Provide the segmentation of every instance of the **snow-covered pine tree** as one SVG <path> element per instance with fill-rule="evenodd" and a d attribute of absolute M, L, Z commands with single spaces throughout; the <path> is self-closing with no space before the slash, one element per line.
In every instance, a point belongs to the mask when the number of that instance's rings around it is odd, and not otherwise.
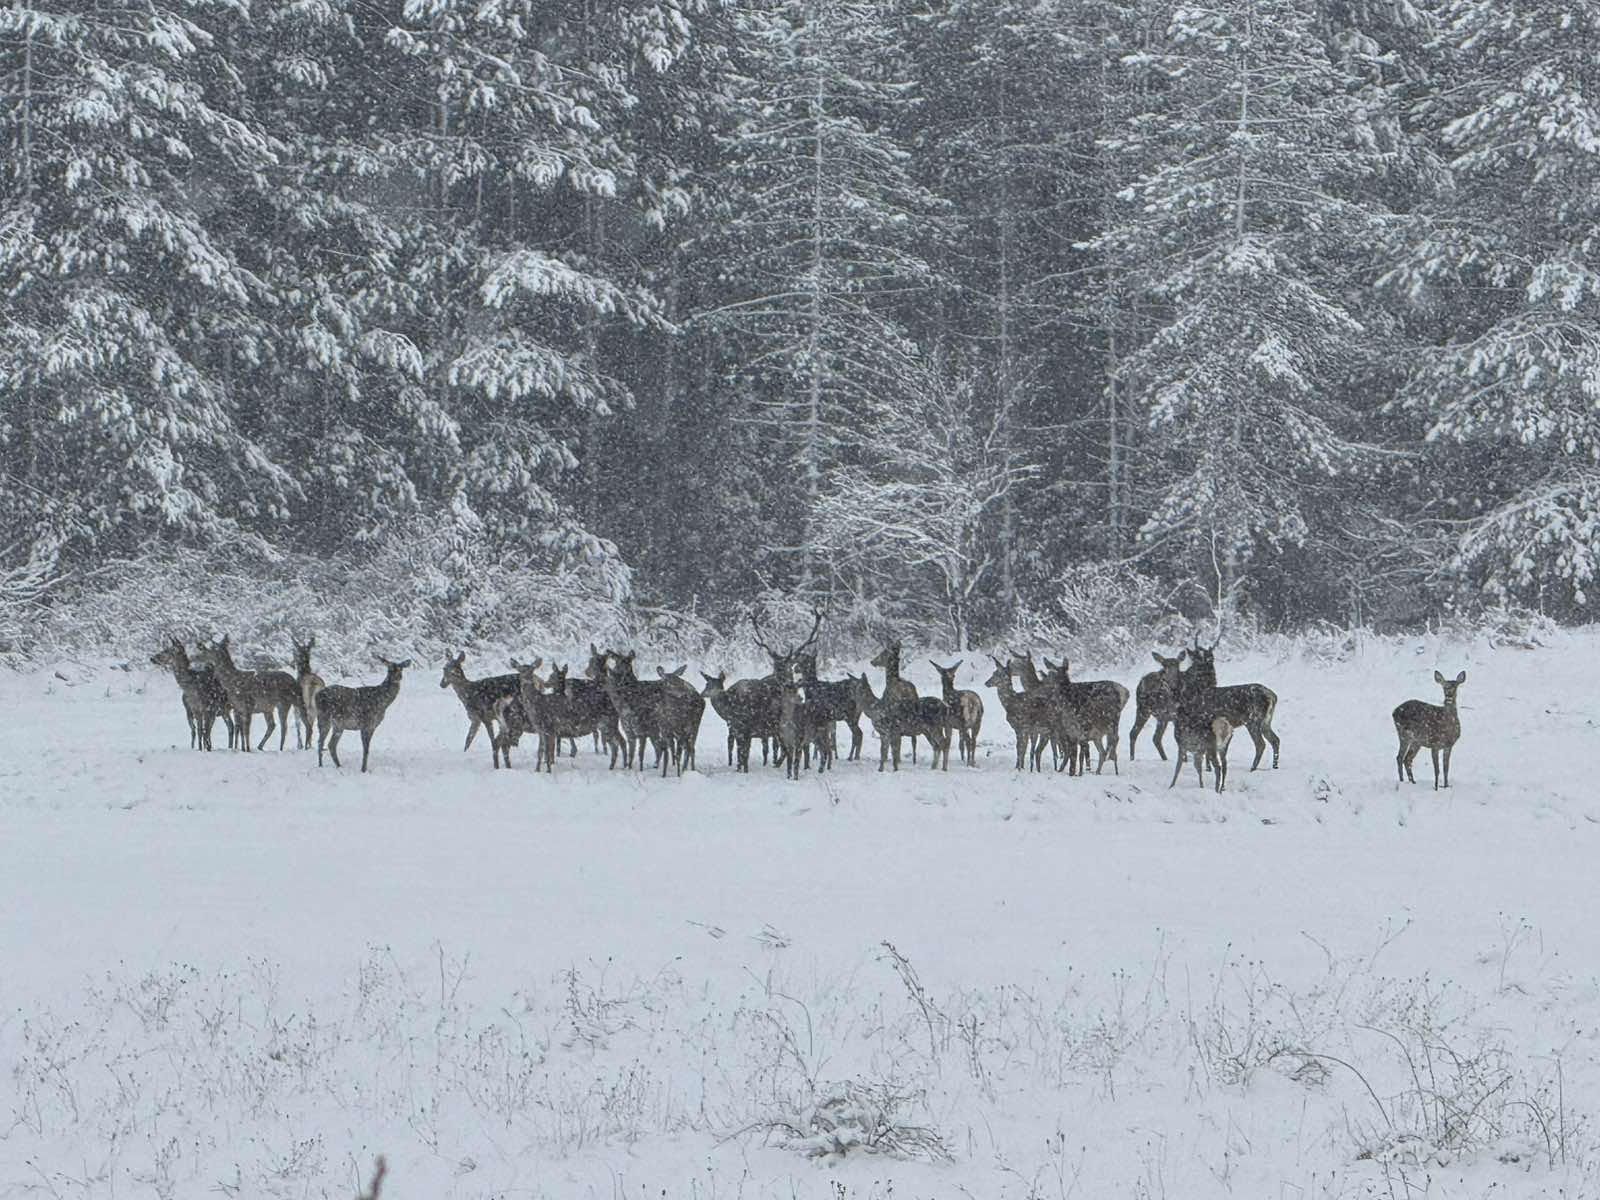
<path fill-rule="evenodd" d="M 40 547 L 94 557 L 131 552 L 152 535 L 199 540 L 235 538 L 270 527 L 284 516 L 296 485 L 240 427 L 237 399 L 223 386 L 222 365 L 228 357 L 254 358 L 266 334 L 259 312 L 263 283 L 244 268 L 219 230 L 232 195 L 273 164 L 282 147 L 239 115 L 241 80 L 217 41 L 247 16 L 242 8 L 166 0 L 131 5 L 111 1 L 90 6 L 9 6 L 0 12 L 0 87 L 6 153 L 0 165 L 0 512 L 0 553 L 37 558 Z"/>
<path fill-rule="evenodd" d="M 1352 304 L 1373 222 L 1368 208 L 1346 199 L 1348 182 L 1361 176 L 1375 151 L 1361 99 L 1333 61 L 1319 24 L 1320 7 L 1300 0 L 1223 0 L 1203 8 L 1175 5 L 1149 48 L 1127 58 L 1129 76 L 1150 72 L 1153 104 L 1105 142 L 1108 152 L 1137 155 L 1146 166 L 1122 195 L 1121 213 L 1092 246 L 1153 313 L 1154 332 L 1119 362 L 1120 378 L 1149 425 L 1141 468 L 1145 517 L 1140 536 L 1185 576 L 1205 571 L 1214 600 L 1232 591 L 1253 559 L 1314 536 L 1299 494 L 1304 480 L 1349 475 L 1362 463 L 1364 448 L 1352 441 L 1340 385 L 1366 353 L 1366 332 Z"/>
<path fill-rule="evenodd" d="M 1448 182 L 1428 200 L 1414 241 L 1385 282 L 1413 304 L 1413 327 L 1424 341 L 1396 407 L 1423 416 L 1429 441 L 1462 447 L 1434 464 L 1460 532 L 1453 564 L 1495 598 L 1541 599 L 1555 611 L 1581 611 L 1592 596 L 1600 549 L 1600 191 L 1600 12 L 1591 5 L 1553 5 L 1525 0 L 1443 0 L 1438 9 L 1435 70 L 1452 81 L 1419 107 L 1450 170 Z"/>
<path fill-rule="evenodd" d="M 697 318 L 726 333 L 739 387 L 747 399 L 739 420 L 756 430 L 777 540 L 769 564 L 780 580 L 813 591 L 829 587 L 827 564 L 818 555 L 817 513 L 831 469 L 862 451 L 868 404 L 895 396 L 905 384 L 899 367 L 911 352 L 902 320 L 936 280 L 922 251 L 939 207 L 935 197 L 912 180 L 908 155 L 889 129 L 895 108 L 916 102 L 890 27 L 894 6 L 845 0 L 762 0 L 741 8 L 734 93 L 742 100 L 735 126 L 724 137 L 720 188 L 728 198 L 727 223 L 696 246 L 704 268 L 722 280 L 724 300 Z"/>
<path fill-rule="evenodd" d="M 331 554 L 385 536 L 416 513 L 425 499 L 447 498 L 462 469 L 458 423 L 425 384 L 421 352 L 409 336 L 424 300 L 407 275 L 406 250 L 415 218 L 403 201 L 414 166 L 403 153 L 404 118 L 388 105 L 402 61 L 383 45 L 384 24 L 373 25 L 371 10 L 347 0 L 265 0 L 228 50 L 246 80 L 253 120 L 275 133 L 286 150 L 230 204 L 226 225 L 238 255 L 266 285 L 269 332 L 253 360 L 228 362 L 228 385 L 247 401 L 246 418 L 280 461 L 292 463 L 302 494 L 293 506 L 292 545 Z"/>
<path fill-rule="evenodd" d="M 417 223 L 411 276 L 433 314 L 417 332 L 438 399 L 457 422 L 463 451 L 460 485 L 494 543 L 553 558 L 610 556 L 615 546 L 583 526 L 566 487 L 585 436 L 592 455 L 605 456 L 602 420 L 631 405 L 630 390 L 597 352 L 600 336 L 616 322 L 638 327 L 660 323 L 658 302 L 632 275 L 627 254 L 608 250 L 608 225 L 618 241 L 660 215 L 671 178 L 641 179 L 639 157 L 623 132 L 638 99 L 631 82 L 635 72 L 669 70 L 689 42 L 700 3 L 663 2 L 641 6 L 515 2 L 483 4 L 461 0 L 409 0 L 389 40 L 424 86 L 410 90 L 417 107 L 408 150 L 424 177 L 432 212 Z"/>

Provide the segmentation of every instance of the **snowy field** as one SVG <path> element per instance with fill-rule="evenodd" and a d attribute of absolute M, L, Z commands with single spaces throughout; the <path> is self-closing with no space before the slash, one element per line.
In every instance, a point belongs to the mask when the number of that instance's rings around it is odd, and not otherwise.
<path fill-rule="evenodd" d="M 372 775 L 318 768 L 309 753 L 193 754 L 170 677 L 77 664 L 0 679 L 0 1196 L 351 1197 L 386 1154 L 388 1200 L 457 1197 L 913 1198 L 1600 1197 L 1600 698 L 1600 637 L 1586 632 L 1538 650 L 1371 642 L 1344 663 L 1221 659 L 1221 683 L 1262 680 L 1278 690 L 1283 768 L 1249 773 L 1248 739 L 1235 737 L 1229 790 L 1219 797 L 1156 759 L 1146 740 L 1118 777 L 1019 776 L 999 706 L 988 690 L 979 767 L 879 775 L 870 732 L 866 761 L 788 784 L 773 770 L 740 777 L 724 767 L 723 730 L 708 710 L 695 777 L 613 774 L 589 751 L 536 778 L 527 744 L 514 771 L 493 773 L 484 744 L 461 753 L 467 720 L 431 662 L 414 667 L 375 742 Z M 1390 709 L 1408 696 L 1438 702 L 1433 669 L 1468 670 L 1451 789 L 1396 784 Z M 1148 661 L 1111 672 L 1131 688 Z"/>

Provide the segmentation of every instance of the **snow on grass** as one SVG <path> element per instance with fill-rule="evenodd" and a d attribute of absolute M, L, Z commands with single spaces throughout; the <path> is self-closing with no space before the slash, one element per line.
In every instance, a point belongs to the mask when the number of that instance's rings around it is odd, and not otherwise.
<path fill-rule="evenodd" d="M 466 720 L 432 668 L 414 668 L 374 745 L 372 775 L 319 770 L 311 753 L 192 754 L 171 679 L 77 664 L 0 682 L 0 1195 L 353 1196 L 385 1153 L 388 1196 L 1103 1197 L 1600 1196 L 1600 955 L 1592 876 L 1600 830 L 1594 635 L 1576 633 L 1541 651 L 1373 642 L 1331 666 L 1292 655 L 1218 664 L 1223 683 L 1257 678 L 1278 690 L 1283 769 L 1248 773 L 1248 739 L 1236 737 L 1228 793 L 1203 790 L 1142 747 L 1118 776 L 1020 776 L 991 692 L 977 768 L 879 774 L 870 733 L 866 761 L 797 782 L 725 769 L 722 729 L 708 711 L 696 777 L 612 774 L 588 751 L 536 778 L 527 747 L 513 772 L 492 772 L 482 743 L 461 754 Z M 1402 698 L 1436 699 L 1433 668 L 1468 669 L 1451 790 L 1396 785 L 1389 711 Z"/>

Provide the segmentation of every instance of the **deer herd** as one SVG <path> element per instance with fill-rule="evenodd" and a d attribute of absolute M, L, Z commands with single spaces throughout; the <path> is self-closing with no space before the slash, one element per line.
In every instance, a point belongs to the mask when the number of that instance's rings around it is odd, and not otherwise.
<path fill-rule="evenodd" d="M 642 680 L 636 672 L 635 653 L 591 647 L 581 676 L 562 665 L 512 661 L 514 672 L 471 679 L 462 652 L 445 661 L 439 687 L 452 689 L 469 719 L 464 751 L 484 732 L 494 768 L 507 767 L 524 734 L 535 735 L 535 769 L 553 773 L 563 745 L 575 756 L 581 738 L 609 756 L 609 767 L 644 770 L 647 745 L 661 774 L 695 769 L 699 728 L 708 702 L 727 727 L 727 764 L 748 773 L 753 743 L 760 742 L 762 759 L 795 780 L 804 768 L 824 772 L 837 764 L 839 724 L 851 733 L 846 761 L 863 758 L 863 717 L 878 735 L 879 770 L 899 770 L 906 740 L 914 763 L 919 739 L 927 744 L 932 768 L 948 770 L 952 740 L 960 763 L 975 768 L 985 705 L 979 693 L 955 685 L 960 663 L 931 662 L 941 682 L 938 695 L 922 695 L 901 673 L 901 644 L 891 642 L 869 661 L 883 673 L 878 691 L 866 673 L 837 680 L 819 679 L 816 645 L 823 617 L 820 610 L 807 637 L 784 650 L 773 648 L 752 619 L 757 643 L 772 661 L 769 675 L 735 681 L 703 672 L 697 689 L 682 667 Z M 399 692 L 408 661 L 379 660 L 386 670 L 383 682 L 368 686 L 328 685 L 310 666 L 315 639 L 293 640 L 295 672 L 240 669 L 226 636 L 189 652 L 175 636 L 150 661 L 171 671 L 179 687 L 194 749 L 211 750 L 214 725 L 221 719 L 231 748 L 259 751 L 278 729 L 280 750 L 285 749 L 293 712 L 297 746 L 328 753 L 337 768 L 340 734 L 359 730 L 365 773 L 374 734 Z M 1177 751 L 1171 787 L 1191 759 L 1201 787 L 1209 770 L 1218 793 L 1225 788 L 1232 733 L 1242 727 L 1253 742 L 1255 771 L 1271 745 L 1273 769 L 1279 766 L 1280 741 L 1272 726 L 1278 696 L 1259 682 L 1218 686 L 1214 650 L 1196 640 L 1173 657 L 1154 653 L 1158 668 L 1139 679 L 1128 745 L 1130 761 L 1146 723 L 1155 720 L 1152 743 L 1165 762 L 1164 732 L 1171 726 Z M 1010 651 L 987 678 L 1016 742 L 1016 770 L 1042 771 L 1047 748 L 1054 770 L 1077 774 L 1119 767 L 1120 725 L 1129 690 L 1113 680 L 1074 681 L 1068 661 L 1035 663 L 1031 654 Z M 1455 697 L 1467 674 L 1449 680 L 1436 671 L 1444 704 L 1408 700 L 1393 710 L 1399 779 L 1413 782 L 1412 762 L 1423 746 L 1432 752 L 1435 788 L 1449 785 L 1450 756 L 1461 731 Z M 259 742 L 252 742 L 252 719 L 260 713 L 267 724 Z"/>

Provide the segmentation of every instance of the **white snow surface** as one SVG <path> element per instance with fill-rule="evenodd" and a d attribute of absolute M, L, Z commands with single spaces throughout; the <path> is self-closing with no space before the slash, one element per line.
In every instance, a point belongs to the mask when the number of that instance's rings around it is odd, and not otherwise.
<path fill-rule="evenodd" d="M 1332 665 L 1295 654 L 1218 662 L 1221 683 L 1261 680 L 1278 690 L 1282 769 L 1249 772 L 1249 738 L 1235 735 L 1229 789 L 1220 796 L 1141 747 L 1116 776 L 1018 775 L 1000 706 L 988 690 L 978 767 L 880 773 L 870 730 L 865 761 L 791 783 L 771 768 L 740 776 L 725 766 L 723 728 L 708 708 L 695 775 L 611 772 L 589 748 L 536 777 L 526 741 L 513 771 L 493 772 L 483 740 L 462 754 L 467 719 L 433 663 L 413 666 L 361 776 L 355 737 L 338 772 L 305 752 L 190 752 L 176 686 L 157 671 L 72 663 L 0 680 L 0 1196 L 353 1196 L 385 1154 L 385 1197 L 1109 1197 L 1600 1196 L 1600 704 L 1593 687 L 1600 635 L 1580 630 L 1538 649 L 1371 640 Z M 1434 668 L 1468 671 L 1450 790 L 1434 791 L 1424 750 L 1414 785 L 1396 785 L 1391 708 L 1410 696 L 1438 702 Z M 1138 681 L 1140 663 L 1076 675 Z M 988 660 L 968 655 L 966 687 Z"/>

